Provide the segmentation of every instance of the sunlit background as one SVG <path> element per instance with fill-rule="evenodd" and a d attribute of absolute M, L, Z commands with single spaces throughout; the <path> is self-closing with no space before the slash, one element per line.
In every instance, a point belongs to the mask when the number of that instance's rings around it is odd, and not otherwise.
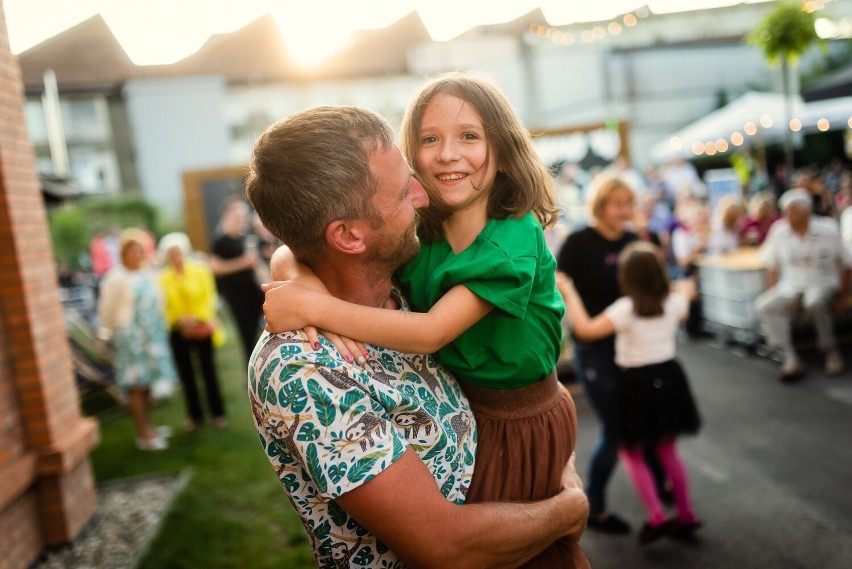
<path fill-rule="evenodd" d="M 133 62 L 139 65 L 172 63 L 195 52 L 212 34 L 231 32 L 267 13 L 274 17 L 292 57 L 304 65 L 318 63 L 348 45 L 353 31 L 384 27 L 416 10 L 434 41 L 450 40 L 473 27 L 507 22 L 540 7 L 549 25 L 559 26 L 582 22 L 607 20 L 645 5 L 656 14 L 748 3 L 760 3 L 768 0 L 609 0 L 602 2 L 514 0 L 510 2 L 496 2 L 492 0 L 362 0 L 355 2 L 332 0 L 308 1 L 229 0 L 3 0 L 12 53 L 19 53 L 96 14 L 100 13 Z"/>

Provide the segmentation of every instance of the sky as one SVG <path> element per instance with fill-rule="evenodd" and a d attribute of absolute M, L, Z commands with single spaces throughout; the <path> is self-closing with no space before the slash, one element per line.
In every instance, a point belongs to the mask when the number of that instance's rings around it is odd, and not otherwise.
<path fill-rule="evenodd" d="M 593 2 L 578 0 L 496 0 L 141 0 L 0 0 L 3 4 L 12 52 L 17 54 L 95 15 L 100 13 L 132 61 L 138 65 L 172 63 L 193 53 L 202 46 L 211 34 L 232 32 L 267 13 L 272 14 L 281 29 L 284 40 L 293 57 L 307 64 L 324 58 L 343 48 L 352 39 L 354 30 L 386 27 L 416 9 L 432 38 L 437 41 L 448 41 L 474 26 L 508 22 L 540 6 L 551 27 L 581 22 L 608 20 L 646 5 L 655 13 L 660 13 L 768 1 L 764 0 L 600 0 Z"/>

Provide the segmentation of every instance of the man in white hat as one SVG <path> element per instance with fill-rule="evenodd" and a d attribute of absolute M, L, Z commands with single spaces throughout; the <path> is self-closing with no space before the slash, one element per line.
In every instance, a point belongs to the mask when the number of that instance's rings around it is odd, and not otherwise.
<path fill-rule="evenodd" d="M 755 308 L 770 347 L 780 350 L 783 358 L 780 373 L 782 381 L 790 381 L 802 375 L 803 367 L 792 345 L 791 322 L 800 309 L 814 323 L 819 347 L 825 355 L 825 374 L 836 375 L 843 371 L 844 362 L 837 349 L 833 326 L 832 310 L 845 311 L 852 259 L 843 245 L 836 222 L 828 218 L 812 215 L 812 196 L 806 189 L 796 188 L 786 191 L 778 201 L 785 218 L 773 224 L 760 252 L 766 266 L 768 290 L 755 299 Z"/>

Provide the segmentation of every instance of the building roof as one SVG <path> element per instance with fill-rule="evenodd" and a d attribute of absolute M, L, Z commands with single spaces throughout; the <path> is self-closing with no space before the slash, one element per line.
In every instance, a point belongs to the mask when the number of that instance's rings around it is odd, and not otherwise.
<path fill-rule="evenodd" d="M 22 53 L 18 57 L 23 77 L 23 82 L 28 93 L 43 91 L 43 74 L 50 68 L 56 73 L 59 86 L 64 91 L 75 90 L 110 89 L 122 84 L 137 73 L 137 67 L 129 58 L 101 16 L 97 15 L 41 43 Z"/>
<path fill-rule="evenodd" d="M 231 33 L 214 35 L 195 53 L 171 65 L 138 66 L 131 61 L 101 16 L 97 15 L 20 54 L 19 59 L 25 86 L 29 95 L 43 91 L 43 74 L 48 68 L 55 71 L 60 91 L 112 90 L 135 78 L 223 75 L 231 82 L 294 81 L 325 78 L 365 77 L 405 72 L 408 68 L 407 55 L 413 45 L 431 40 L 417 12 L 413 12 L 388 27 L 358 32 L 355 43 L 317 67 L 309 69 L 302 67 L 288 54 L 275 20 L 268 14 Z"/>
<path fill-rule="evenodd" d="M 852 92 L 852 65 L 847 66 L 831 72 L 823 77 L 803 92 L 803 98 L 807 101 L 814 101 L 847 96 Z"/>

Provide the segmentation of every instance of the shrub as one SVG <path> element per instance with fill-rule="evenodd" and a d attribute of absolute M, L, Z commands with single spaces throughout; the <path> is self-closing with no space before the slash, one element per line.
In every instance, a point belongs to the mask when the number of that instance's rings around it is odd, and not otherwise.
<path fill-rule="evenodd" d="M 89 242 L 95 234 L 108 232 L 114 226 L 121 228 L 137 226 L 144 226 L 159 236 L 159 213 L 156 207 L 136 196 L 104 197 L 85 199 L 76 204 L 55 209 L 49 214 L 49 224 L 55 259 L 68 264 L 72 268 L 87 267 Z"/>

